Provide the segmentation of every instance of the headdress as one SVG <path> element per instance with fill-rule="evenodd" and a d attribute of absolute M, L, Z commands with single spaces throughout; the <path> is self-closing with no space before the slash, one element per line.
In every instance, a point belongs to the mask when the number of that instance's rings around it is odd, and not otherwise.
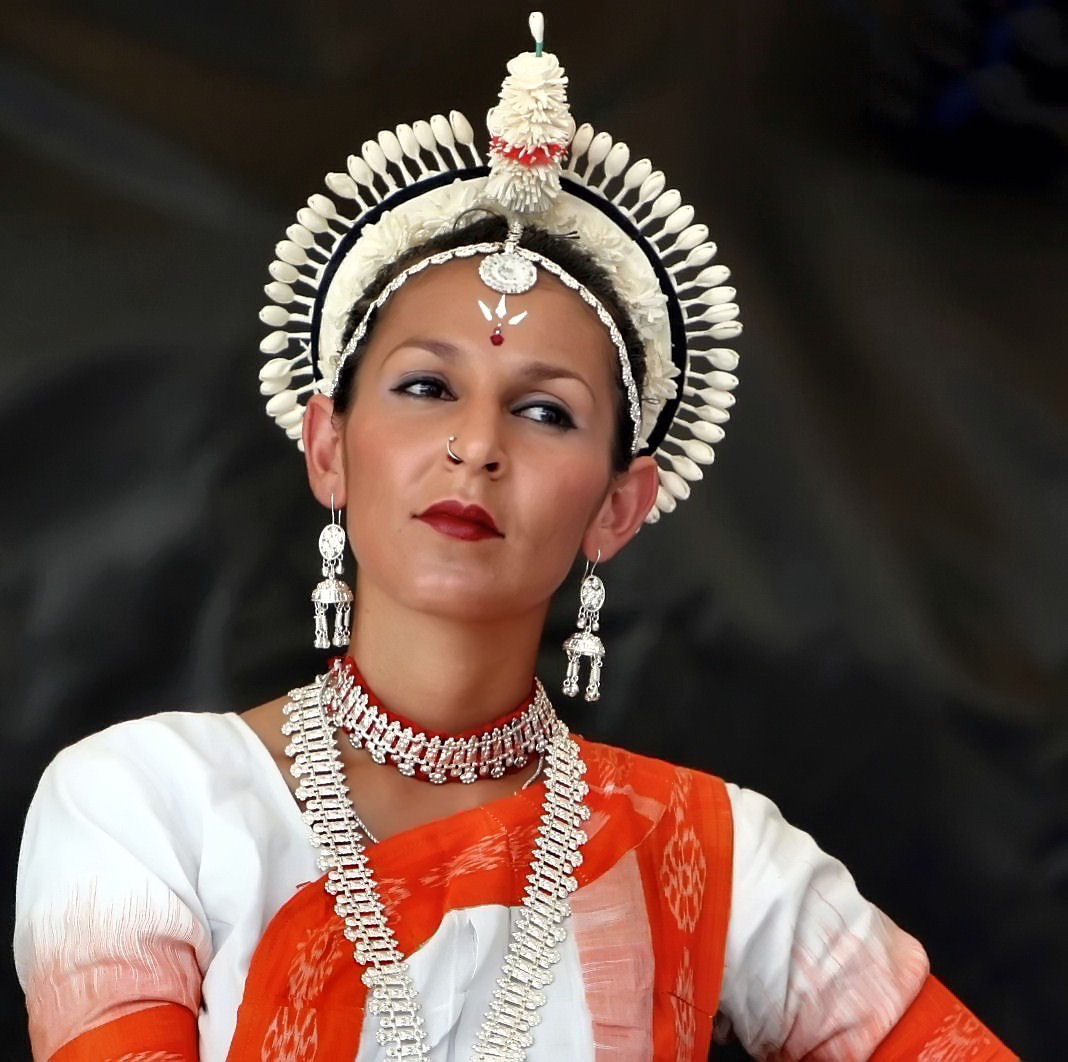
<path fill-rule="evenodd" d="M 737 355 L 726 344 L 742 331 L 727 267 L 711 263 L 717 252 L 705 226 L 694 222 L 694 212 L 646 158 L 631 163 L 627 145 L 585 124 L 576 130 L 566 100 L 567 79 L 555 56 L 543 50 L 543 19 L 536 12 L 529 17 L 536 48 L 510 60 L 498 103 L 488 114 L 488 164 L 482 160 L 470 122 L 457 111 L 383 131 L 348 158 L 346 171 L 327 174 L 326 185 L 335 198 L 313 194 L 277 246 L 261 320 L 274 329 L 262 342 L 261 392 L 268 396 L 267 411 L 291 439 L 299 441 L 305 401 L 315 390 L 331 394 L 341 364 L 363 336 L 365 317 L 346 346 L 341 340 L 349 314 L 380 268 L 412 248 L 455 228 L 461 216 L 480 206 L 506 215 L 512 223 L 506 241 L 454 249 L 422 260 L 397 277 L 378 300 L 381 305 L 412 273 L 456 257 L 482 255 L 482 279 L 496 291 L 527 290 L 508 286 L 510 270 L 524 259 L 527 270 L 549 269 L 595 308 L 617 347 L 625 392 L 631 375 L 625 345 L 603 305 L 565 271 L 518 244 L 524 223 L 561 235 L 577 235 L 579 246 L 606 271 L 646 350 L 646 377 L 639 397 L 631 385 L 628 405 L 636 428 L 634 452 L 655 455 L 661 483 L 649 523 L 675 508 L 712 461 L 733 401 Z"/>

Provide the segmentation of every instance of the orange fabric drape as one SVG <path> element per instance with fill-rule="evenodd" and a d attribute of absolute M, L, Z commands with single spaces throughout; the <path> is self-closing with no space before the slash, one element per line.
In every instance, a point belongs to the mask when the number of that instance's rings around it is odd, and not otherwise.
<path fill-rule="evenodd" d="M 199 1058 L 196 1016 L 186 1008 L 176 1004 L 163 1004 L 146 1008 L 105 1023 L 80 1035 L 53 1054 L 48 1062 L 117 1062 L 136 1053 L 157 1062 L 195 1062 Z"/>
<path fill-rule="evenodd" d="M 633 914 L 649 921 L 655 964 L 650 1035 L 665 1058 L 703 1058 L 718 998 L 729 909 L 733 834 L 729 803 L 722 781 L 581 741 L 592 815 L 582 862 L 575 875 L 581 890 L 594 885 L 627 854 L 634 852 L 646 909 Z M 352 1057 L 360 1038 L 366 991 L 322 880 L 304 886 L 272 919 L 252 960 L 229 1060 L 237 1062 L 283 1057 L 293 1062 Z M 520 905 L 540 817 L 541 785 L 521 794 L 388 839 L 368 852 L 401 952 L 409 955 L 431 937 L 448 911 L 487 904 Z"/>
<path fill-rule="evenodd" d="M 586 999 L 598 1052 L 626 1058 L 626 1037 L 638 1035 L 658 1060 L 705 1062 L 720 991 L 731 899 L 733 827 L 729 797 L 721 780 L 583 741 L 591 814 L 574 903 L 575 944 L 589 990 Z M 319 1062 L 353 1058 L 360 1040 L 367 994 L 322 879 L 303 885 L 271 919 L 252 958 L 228 1062 Z M 517 795 L 390 838 L 369 850 L 369 856 L 400 950 L 408 956 L 435 934 L 447 912 L 490 904 L 520 906 L 540 820 L 543 786 L 538 785 Z M 936 980 L 930 977 L 912 1005 L 872 1056 L 877 1062 L 965 1056 L 980 1062 L 1016 1058 Z M 174 1004 L 148 1007 L 85 1032 L 56 1053 L 50 1062 L 105 1062 L 143 1053 L 155 1062 L 181 1062 L 198 1057 L 195 1015 Z M 640 999 L 620 998 L 615 983 L 620 939 L 605 940 L 598 917 L 583 924 L 584 914 L 599 912 L 624 897 L 620 916 L 641 929 L 627 940 L 641 986 Z"/>
<path fill-rule="evenodd" d="M 902 1062 L 914 1059 L 966 1059 L 970 1062 L 1008 1062 L 1019 1057 L 1003 1044 L 947 989 L 934 976 L 929 976 L 917 997 L 898 1023 L 872 1055 L 872 1062 Z"/>

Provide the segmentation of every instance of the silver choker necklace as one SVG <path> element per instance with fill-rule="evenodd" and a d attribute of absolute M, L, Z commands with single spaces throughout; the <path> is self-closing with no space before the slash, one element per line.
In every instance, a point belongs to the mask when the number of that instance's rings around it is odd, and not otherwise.
<path fill-rule="evenodd" d="M 375 1037 L 390 1058 L 430 1059 L 420 999 L 390 926 L 367 857 L 343 771 L 334 728 L 327 716 L 331 674 L 289 694 L 282 731 L 290 740 L 285 754 L 293 759 L 290 769 L 299 782 L 295 795 L 305 806 L 303 817 L 311 831 L 311 843 L 320 850 L 318 865 L 326 874 L 325 890 L 335 897 L 335 911 L 345 926 L 344 934 L 354 945 L 354 959 L 365 968 L 362 979 L 369 992 L 367 1011 L 379 1019 Z M 571 910 L 566 897 L 578 887 L 572 872 L 583 861 L 579 848 L 587 840 L 581 824 L 587 820 L 585 766 L 565 724 L 553 714 L 544 763 L 546 789 L 528 882 L 488 1012 L 483 1019 L 471 1057 L 478 1062 L 497 1060 L 522 1061 L 533 1042 L 531 1031 L 546 1000 L 545 990 L 552 982 Z"/>
<path fill-rule="evenodd" d="M 328 723 L 346 732 L 354 748 L 365 748 L 377 764 L 391 762 L 402 775 L 424 779 L 436 784 L 457 781 L 469 784 L 486 777 L 495 779 L 525 767 L 530 757 L 546 752 L 557 717 L 540 681 L 535 679 L 534 696 L 525 707 L 507 717 L 498 725 L 464 736 L 430 735 L 372 703 L 358 673 L 348 659 L 340 658 L 333 662 L 324 702 Z"/>

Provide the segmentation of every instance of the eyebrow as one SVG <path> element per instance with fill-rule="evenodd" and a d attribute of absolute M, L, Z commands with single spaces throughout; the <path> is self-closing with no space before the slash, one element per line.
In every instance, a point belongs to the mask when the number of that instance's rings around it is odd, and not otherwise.
<path fill-rule="evenodd" d="M 592 388 L 584 376 L 570 369 L 560 365 L 539 361 L 535 361 L 525 364 L 520 371 L 521 377 L 532 382 L 539 382 L 552 379 L 569 379 L 577 381 L 590 393 L 592 397 L 596 398 Z"/>
<path fill-rule="evenodd" d="M 519 372 L 521 378 L 532 383 L 537 383 L 554 379 L 571 379 L 579 383 L 596 399 L 594 390 L 584 376 L 573 370 L 564 366 L 543 361 L 537 360 L 524 364 Z M 386 356 L 386 360 L 399 350 L 414 347 L 422 349 L 448 360 L 454 360 L 460 352 L 458 346 L 443 340 L 424 337 L 412 337 L 399 344 Z"/>
<path fill-rule="evenodd" d="M 405 340 L 393 348 L 386 356 L 383 363 L 400 350 L 413 347 L 422 349 L 446 359 L 453 359 L 459 352 L 459 348 L 449 342 L 432 338 L 412 337 Z"/>

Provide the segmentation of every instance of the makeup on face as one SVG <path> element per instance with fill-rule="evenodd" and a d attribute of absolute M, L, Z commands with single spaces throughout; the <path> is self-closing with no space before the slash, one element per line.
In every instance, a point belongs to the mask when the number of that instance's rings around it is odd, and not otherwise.
<path fill-rule="evenodd" d="M 506 323 L 511 327 L 519 324 L 529 315 L 526 310 L 514 315 L 509 315 L 506 303 L 506 295 L 502 294 L 495 309 L 491 311 L 489 306 L 481 299 L 477 300 L 479 308 L 486 321 L 495 325 L 494 330 L 490 335 L 490 340 L 493 345 L 498 346 L 504 343 L 504 336 L 502 330 L 502 324 Z"/>
<path fill-rule="evenodd" d="M 490 514 L 479 505 L 466 505 L 453 499 L 435 503 L 422 512 L 416 517 L 443 535 L 465 541 L 479 541 L 491 538 L 505 538 Z"/>
<path fill-rule="evenodd" d="M 566 576 L 584 534 L 602 503 L 612 478 L 611 454 L 616 422 L 615 354 L 598 318 L 575 294 L 551 277 L 540 277 L 537 287 L 522 295 L 489 295 L 473 260 L 446 263 L 411 279 L 385 308 L 365 352 L 341 437 L 350 541 L 359 563 L 365 596 L 372 591 L 414 610 L 483 617 L 540 609 Z M 478 303 L 480 299 L 503 330 L 503 346 L 486 342 L 492 327 Z"/>

